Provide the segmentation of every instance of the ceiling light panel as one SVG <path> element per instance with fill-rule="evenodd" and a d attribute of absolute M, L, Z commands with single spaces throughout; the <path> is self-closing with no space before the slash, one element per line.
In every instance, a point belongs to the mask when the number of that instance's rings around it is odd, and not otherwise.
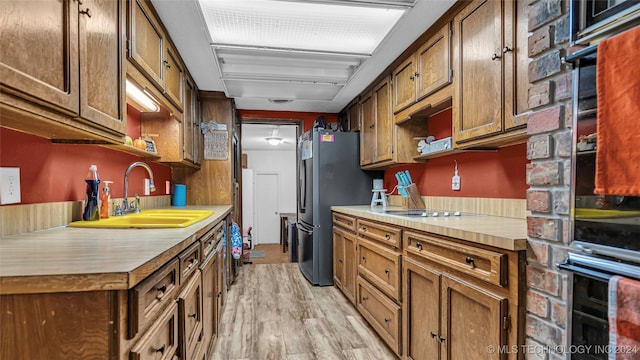
<path fill-rule="evenodd" d="M 300 83 L 295 81 L 287 82 L 257 81 L 235 80 L 226 80 L 225 82 L 229 97 L 272 98 L 285 99 L 331 101 L 342 88 L 342 85 L 326 84 L 319 83 L 315 84 Z"/>
<path fill-rule="evenodd" d="M 389 8 L 335 4 L 331 3 L 299 2 L 271 0 L 199 0 L 213 44 L 225 44 L 249 46 L 351 53 L 371 54 L 405 12 L 403 8 Z"/>

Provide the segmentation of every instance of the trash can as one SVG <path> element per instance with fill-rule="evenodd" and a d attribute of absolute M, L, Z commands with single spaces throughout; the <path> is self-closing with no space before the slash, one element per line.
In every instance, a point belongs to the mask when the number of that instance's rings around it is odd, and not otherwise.
<path fill-rule="evenodd" d="M 298 246 L 297 229 L 296 224 L 297 223 L 293 222 L 289 224 L 288 238 L 289 258 L 289 262 L 298 262 L 298 252 L 297 250 Z"/>

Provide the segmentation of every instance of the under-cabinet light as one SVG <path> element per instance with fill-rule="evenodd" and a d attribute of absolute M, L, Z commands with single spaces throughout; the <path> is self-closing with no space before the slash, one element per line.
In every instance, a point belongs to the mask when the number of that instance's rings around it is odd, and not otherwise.
<path fill-rule="evenodd" d="M 274 146 L 275 146 L 281 143 L 282 142 L 282 138 L 278 137 L 267 137 L 266 139 L 268 143 Z"/>
<path fill-rule="evenodd" d="M 156 112 L 160 110 L 158 104 L 148 95 L 132 82 L 130 82 L 127 78 L 126 83 L 126 91 L 129 96 L 136 102 L 147 110 L 151 112 Z"/>

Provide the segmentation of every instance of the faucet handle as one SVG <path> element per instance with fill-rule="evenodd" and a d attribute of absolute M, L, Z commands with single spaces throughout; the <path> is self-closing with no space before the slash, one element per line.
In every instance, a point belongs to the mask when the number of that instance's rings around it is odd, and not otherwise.
<path fill-rule="evenodd" d="M 136 194 L 138 193 L 134 194 L 134 199 L 131 204 L 131 208 L 137 213 L 140 212 L 140 198 L 138 194 Z"/>

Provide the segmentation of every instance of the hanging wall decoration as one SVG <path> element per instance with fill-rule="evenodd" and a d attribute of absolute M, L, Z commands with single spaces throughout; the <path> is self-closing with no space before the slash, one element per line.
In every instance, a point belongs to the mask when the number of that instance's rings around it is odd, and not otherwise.
<path fill-rule="evenodd" d="M 211 120 L 207 123 L 200 123 L 201 130 L 204 135 L 204 160 L 227 160 L 229 156 L 228 145 L 228 133 L 226 124 L 218 124 L 215 120 Z"/>

